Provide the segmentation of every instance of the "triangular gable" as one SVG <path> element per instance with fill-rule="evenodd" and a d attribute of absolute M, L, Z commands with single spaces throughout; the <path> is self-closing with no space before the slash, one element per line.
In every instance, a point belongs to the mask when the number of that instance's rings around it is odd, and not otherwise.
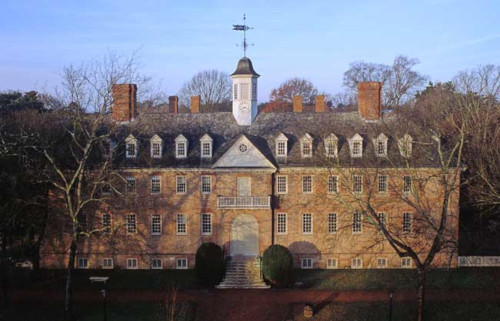
<path fill-rule="evenodd" d="M 216 168 L 276 168 L 262 153 L 246 136 L 242 135 L 215 163 L 212 167 Z"/>

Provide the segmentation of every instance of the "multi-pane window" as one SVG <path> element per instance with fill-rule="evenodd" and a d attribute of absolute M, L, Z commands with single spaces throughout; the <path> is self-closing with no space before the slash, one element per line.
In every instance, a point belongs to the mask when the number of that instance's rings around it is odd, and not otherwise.
<path fill-rule="evenodd" d="M 329 176 L 328 179 L 328 193 L 338 193 L 338 176 L 334 175 L 335 176 Z"/>
<path fill-rule="evenodd" d="M 312 269 L 313 267 L 313 259 L 311 258 L 302 258 L 301 263 L 301 268 L 304 269 Z"/>
<path fill-rule="evenodd" d="M 329 234 L 333 234 L 337 232 L 337 214 L 335 213 L 329 213 L 328 216 L 328 223 L 327 227 L 328 231 Z"/>
<path fill-rule="evenodd" d="M 311 157 L 312 155 L 312 142 L 308 140 L 304 140 L 302 143 L 302 156 L 305 157 Z"/>
<path fill-rule="evenodd" d="M 126 265 L 127 269 L 138 269 L 138 259 L 136 258 L 127 258 Z"/>
<path fill-rule="evenodd" d="M 287 176 L 279 175 L 281 176 L 277 176 L 277 193 L 280 194 L 286 194 L 287 192 Z"/>
<path fill-rule="evenodd" d="M 103 258 L 102 261 L 102 268 L 105 269 L 112 269 L 114 265 L 113 263 L 113 259 L 111 258 Z"/>
<path fill-rule="evenodd" d="M 278 235 L 282 235 L 287 234 L 287 214 L 285 213 L 278 213 L 277 216 L 277 233 Z"/>
<path fill-rule="evenodd" d="M 336 258 L 328 258 L 327 261 L 327 269 L 336 269 L 338 266 L 338 262 Z"/>
<path fill-rule="evenodd" d="M 176 260 L 176 268 L 179 269 L 187 269 L 188 267 L 188 262 L 187 258 L 180 258 Z"/>
<path fill-rule="evenodd" d="M 176 176 L 176 193 L 180 194 L 184 194 L 187 192 L 186 177 L 184 176 Z"/>
<path fill-rule="evenodd" d="M 161 269 L 163 268 L 162 259 L 158 258 L 152 258 L 151 261 L 151 269 Z"/>
<path fill-rule="evenodd" d="M 111 214 L 107 213 L 103 213 L 102 218 L 102 228 L 104 233 L 109 234 L 111 231 L 111 223 L 112 221 Z"/>
<path fill-rule="evenodd" d="M 287 142 L 285 141 L 278 141 L 277 144 L 277 149 L 276 147 L 277 155 L 278 157 L 282 157 L 287 156 Z"/>
<path fill-rule="evenodd" d="M 162 231 L 161 216 L 157 214 L 155 214 L 151 216 L 151 235 L 161 235 Z"/>
<path fill-rule="evenodd" d="M 312 234 L 313 232 L 313 221 L 312 214 L 310 213 L 304 213 L 302 216 L 302 234 Z"/>
<path fill-rule="evenodd" d="M 134 177 L 126 177 L 126 193 L 128 194 L 132 194 L 136 192 L 136 178 Z"/>
<path fill-rule="evenodd" d="M 337 140 L 330 139 L 326 141 L 326 146 L 325 144 L 326 150 L 326 155 L 329 157 L 336 157 L 337 155 L 337 149 L 338 145 Z"/>
<path fill-rule="evenodd" d="M 356 212 L 353 214 L 352 231 L 354 233 L 361 233 L 362 231 L 362 213 L 358 212 Z"/>
<path fill-rule="evenodd" d="M 405 232 L 411 232 L 412 228 L 412 214 L 408 212 L 407 212 L 403 213 L 402 231 Z"/>
<path fill-rule="evenodd" d="M 412 259 L 409 257 L 404 257 L 403 259 L 402 257 L 401 266 L 403 268 L 411 268 L 412 266 Z"/>
<path fill-rule="evenodd" d="M 202 142 L 201 149 L 201 156 L 204 157 L 211 157 L 212 155 L 212 149 L 211 147 L 212 143 L 210 142 Z"/>
<path fill-rule="evenodd" d="M 238 98 L 238 84 L 234 84 L 233 89 L 233 96 L 234 100 L 237 100 Z"/>
<path fill-rule="evenodd" d="M 377 214 L 377 215 L 379 222 L 377 229 L 380 231 L 381 229 L 382 231 L 382 226 L 386 226 L 387 222 L 387 214 L 383 212 L 381 212 Z"/>
<path fill-rule="evenodd" d="M 378 141 L 376 145 L 376 155 L 379 156 L 386 156 L 386 142 L 384 141 Z"/>
<path fill-rule="evenodd" d="M 363 263 L 362 258 L 356 257 L 358 258 L 353 258 L 351 264 L 351 268 L 356 269 L 361 269 L 363 267 Z"/>
<path fill-rule="evenodd" d="M 159 194 L 161 191 L 161 178 L 157 176 L 155 176 L 151 178 L 151 193 L 154 194 Z"/>
<path fill-rule="evenodd" d="M 377 183 L 378 191 L 379 193 L 383 193 L 387 192 L 387 188 L 388 176 L 386 175 L 379 175 L 378 178 L 378 185 Z"/>
<path fill-rule="evenodd" d="M 176 234 L 179 235 L 185 235 L 187 232 L 187 226 L 186 215 L 184 214 L 177 214 L 176 219 Z"/>
<path fill-rule="evenodd" d="M 89 268 L 88 267 L 88 259 L 86 258 L 78 258 L 78 265 L 77 263 L 78 268 L 83 269 Z"/>
<path fill-rule="evenodd" d="M 361 194 L 363 191 L 363 176 L 361 175 L 353 175 L 353 192 L 356 193 Z"/>
<path fill-rule="evenodd" d="M 252 83 L 252 100 L 256 100 L 257 98 L 257 85 L 256 83 Z"/>
<path fill-rule="evenodd" d="M 308 176 L 303 176 L 302 179 L 302 192 L 305 193 L 312 193 L 312 176 Z"/>
<path fill-rule="evenodd" d="M 177 142 L 176 147 L 176 157 L 179 158 L 184 158 L 187 156 L 186 143 L 187 142 Z"/>
<path fill-rule="evenodd" d="M 151 157 L 156 158 L 162 157 L 161 156 L 162 150 L 161 146 L 161 142 L 152 142 L 151 145 Z"/>
<path fill-rule="evenodd" d="M 362 155 L 362 142 L 358 140 L 354 141 L 353 140 L 352 145 L 351 156 L 354 157 L 361 157 Z"/>
<path fill-rule="evenodd" d="M 201 231 L 202 235 L 211 235 L 212 233 L 212 215 L 208 213 L 203 213 L 201 216 Z"/>
<path fill-rule="evenodd" d="M 126 228 L 127 234 L 135 234 L 137 231 L 137 227 L 136 214 L 128 214 L 126 217 Z"/>
<path fill-rule="evenodd" d="M 385 258 L 377 258 L 377 268 L 386 268 L 387 266 L 387 259 Z"/>
<path fill-rule="evenodd" d="M 412 181 L 411 176 L 405 175 L 403 178 L 403 192 L 406 193 L 410 193 L 412 189 L 411 184 L 412 186 Z"/>
<path fill-rule="evenodd" d="M 130 143 L 126 143 L 126 157 L 128 158 L 132 158 L 136 157 L 137 152 L 136 143 L 134 142 L 128 142 Z"/>
<path fill-rule="evenodd" d="M 206 176 L 201 176 L 201 193 L 204 194 L 210 194 L 212 191 L 212 178 L 211 176 L 205 175 Z"/>

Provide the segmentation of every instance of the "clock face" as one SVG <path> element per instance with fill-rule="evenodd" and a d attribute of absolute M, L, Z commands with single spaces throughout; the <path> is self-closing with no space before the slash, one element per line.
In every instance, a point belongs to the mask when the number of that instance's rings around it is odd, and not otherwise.
<path fill-rule="evenodd" d="M 246 113 L 250 111 L 250 107 L 249 104 L 245 103 L 240 103 L 239 107 L 240 111 Z"/>

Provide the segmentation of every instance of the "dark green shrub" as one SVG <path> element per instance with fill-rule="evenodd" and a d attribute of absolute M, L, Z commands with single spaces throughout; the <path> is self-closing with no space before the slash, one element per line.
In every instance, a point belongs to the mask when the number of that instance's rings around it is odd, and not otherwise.
<path fill-rule="evenodd" d="M 263 254 L 262 265 L 264 277 L 268 282 L 277 287 L 285 287 L 291 284 L 293 277 L 293 259 L 292 255 L 289 250 L 285 247 L 280 245 L 272 245 L 265 250 Z"/>
<path fill-rule="evenodd" d="M 222 250 L 220 246 L 214 243 L 210 242 L 211 243 L 203 243 L 198 249 L 196 255 L 195 268 L 195 272 L 197 279 L 198 283 L 203 286 L 207 286 L 211 287 L 221 282 L 224 274 L 225 264 L 224 266 L 223 254 Z"/>

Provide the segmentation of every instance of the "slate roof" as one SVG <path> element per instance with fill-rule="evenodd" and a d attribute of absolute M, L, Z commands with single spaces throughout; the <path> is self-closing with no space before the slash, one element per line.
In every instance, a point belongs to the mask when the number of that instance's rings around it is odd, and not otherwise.
<path fill-rule="evenodd" d="M 239 60 L 236 71 L 231 74 L 231 76 L 236 75 L 251 75 L 255 76 L 260 77 L 260 75 L 256 73 L 253 67 L 253 65 L 250 59 L 246 57 L 244 57 Z"/>
<path fill-rule="evenodd" d="M 321 167 L 330 166 L 337 159 L 325 157 L 324 140 L 333 133 L 338 137 L 338 164 L 343 167 L 383 167 L 406 166 L 406 161 L 400 154 L 397 141 L 405 133 L 396 133 L 394 138 L 388 131 L 387 124 L 393 121 L 390 113 L 384 115 L 383 122 L 367 123 L 360 119 L 358 112 L 304 113 L 285 112 L 267 113 L 260 113 L 251 126 L 239 126 L 230 111 L 216 113 L 183 114 L 163 113 L 139 114 L 135 121 L 120 125 L 115 137 L 115 141 L 123 141 L 130 133 L 138 139 L 138 156 L 134 159 L 125 159 L 124 154 L 124 144 L 119 144 L 117 165 L 123 167 L 146 168 L 152 167 L 165 168 L 210 168 L 232 145 L 243 134 L 277 167 Z M 432 157 L 423 151 L 423 145 L 417 142 L 428 138 L 408 129 L 414 141 L 411 161 L 413 167 L 434 167 Z M 383 132 L 388 138 L 388 158 L 376 157 L 372 139 L 378 137 Z M 363 137 L 363 158 L 351 158 L 348 140 L 357 133 Z M 184 159 L 175 159 L 175 138 L 181 134 L 188 139 L 188 156 Z M 288 139 L 288 157 L 278 159 L 275 154 L 275 140 L 282 132 Z M 213 140 L 213 152 L 211 158 L 200 158 L 200 140 L 205 134 L 209 134 Z M 313 156 L 309 158 L 302 158 L 300 147 L 300 139 L 307 133 L 313 137 Z M 150 140 L 155 134 L 163 139 L 163 154 L 161 158 L 151 158 L 150 153 Z"/>

